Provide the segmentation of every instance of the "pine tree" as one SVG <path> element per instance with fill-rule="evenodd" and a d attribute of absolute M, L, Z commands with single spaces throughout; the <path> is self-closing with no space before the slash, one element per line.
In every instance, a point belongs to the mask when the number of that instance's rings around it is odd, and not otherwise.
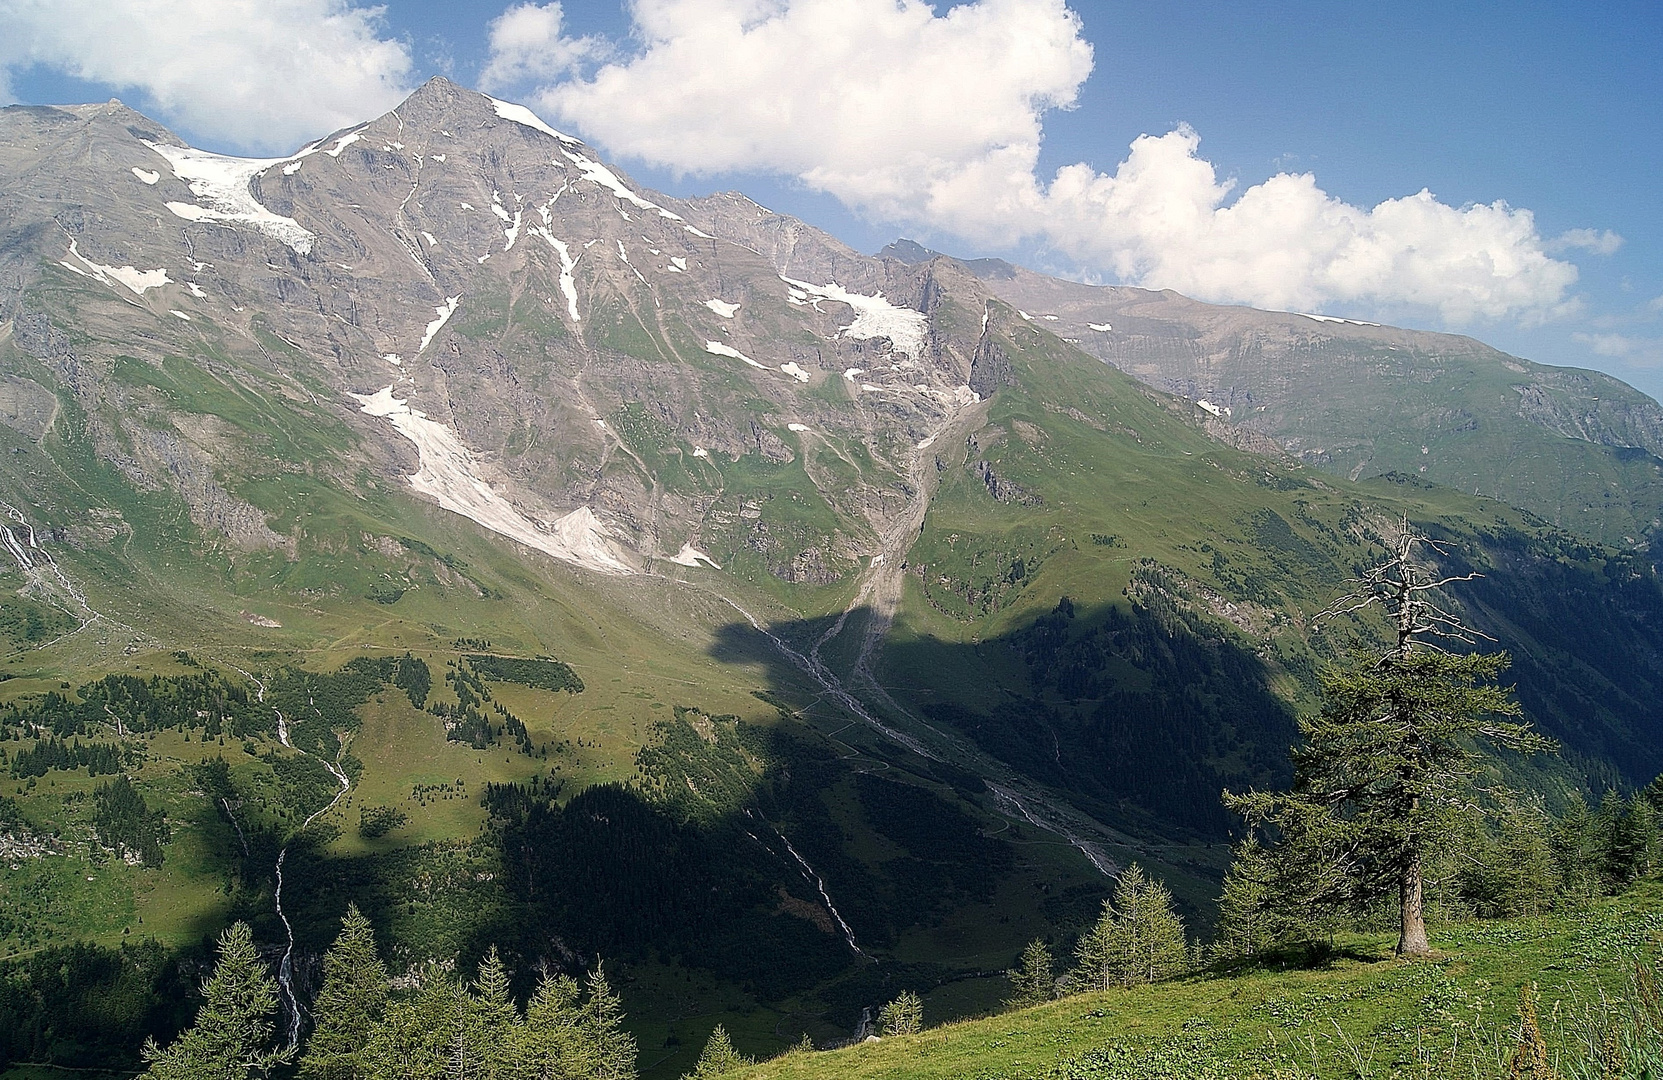
<path fill-rule="evenodd" d="M 217 967 L 201 988 L 205 1000 L 191 1028 L 163 1050 L 152 1040 L 147 1041 L 142 1053 L 149 1066 L 144 1075 L 159 1080 L 238 1080 L 268 1076 L 273 1068 L 290 1060 L 291 1051 L 273 1048 L 274 1018 L 278 1008 L 277 986 L 254 947 L 249 925 L 239 921 L 219 936 Z"/>
<path fill-rule="evenodd" d="M 1504 871 L 1500 914 L 1511 917 L 1540 914 L 1558 905 L 1563 893 L 1563 882 L 1551 844 L 1551 821 L 1538 805 L 1511 798 L 1502 807 L 1498 816 L 1496 849 L 1500 868 Z"/>
<path fill-rule="evenodd" d="M 754 1063 L 751 1059 L 740 1054 L 735 1050 L 724 1027 L 718 1024 L 712 1032 L 693 1070 L 683 1080 L 711 1080 Z"/>
<path fill-rule="evenodd" d="M 1076 945 L 1075 966 L 1068 980 L 1073 989 L 1105 991 L 1118 983 L 1121 959 L 1127 952 L 1123 941 L 1124 926 L 1117 918 L 1111 901 L 1105 899 L 1100 917 L 1081 937 Z"/>
<path fill-rule="evenodd" d="M 879 1021 L 885 1036 L 909 1035 L 919 1033 L 923 1028 L 923 1007 L 921 999 L 911 991 L 902 991 L 896 998 L 884 1005 L 879 1014 Z"/>
<path fill-rule="evenodd" d="M 360 1080 L 450 1080 L 458 1076 L 469 1076 L 474 1065 L 467 1053 L 467 1023 L 469 1002 L 466 990 L 437 965 L 428 966 L 414 999 L 388 1004 L 383 1020 L 373 1026 L 359 1056 Z"/>
<path fill-rule="evenodd" d="M 1286 910 L 1363 909 L 1396 892 L 1400 918 L 1399 955 L 1429 954 L 1424 915 L 1424 868 L 1430 854 L 1451 829 L 1462 787 L 1470 781 L 1479 759 L 1468 744 L 1478 741 L 1523 753 L 1548 748 L 1552 743 L 1512 719 L 1521 711 L 1509 692 L 1492 682 L 1508 663 L 1506 653 L 1449 655 L 1426 639 L 1440 637 L 1472 644 L 1476 636 L 1433 598 L 1437 588 L 1478 575 L 1439 577 L 1425 568 L 1419 550 L 1445 555 L 1443 546 L 1404 523 L 1387 542 L 1387 560 L 1363 573 L 1355 590 L 1321 613 L 1329 619 L 1377 605 L 1383 607 L 1395 633 L 1396 643 L 1382 656 L 1356 655 L 1348 666 L 1331 666 L 1321 674 L 1322 711 L 1300 721 L 1302 744 L 1294 749 L 1295 785 L 1285 794 L 1252 793 L 1225 797 L 1260 832 L 1279 836 L 1275 902 Z"/>
<path fill-rule="evenodd" d="M 1147 877 L 1135 863 L 1121 873 L 1113 900 L 1105 901 L 1100 919 L 1080 940 L 1076 953 L 1075 983 L 1102 991 L 1116 985 L 1138 985 L 1165 979 L 1181 972 L 1189 961 L 1183 922 L 1174 910 L 1172 895 L 1164 885 Z"/>
<path fill-rule="evenodd" d="M 469 1057 L 475 1064 L 475 1075 L 481 1080 L 513 1080 L 516 1070 L 514 1051 L 519 1041 L 516 1030 L 521 1024 L 521 1018 L 513 998 L 508 973 L 501 961 L 496 947 L 492 946 L 481 961 L 468 1006 L 467 1036 Z"/>
<path fill-rule="evenodd" d="M 1127 950 L 1122 971 L 1122 981 L 1127 985 L 1138 985 L 1158 981 L 1180 973 L 1188 962 L 1188 953 L 1184 924 L 1174 909 L 1173 896 L 1163 883 L 1146 877 L 1134 864 L 1123 876 L 1116 894 L 1116 908 L 1129 929 L 1124 939 Z"/>
<path fill-rule="evenodd" d="M 323 983 L 312 1009 L 317 1021 L 300 1064 L 299 1074 L 302 1080 L 353 1080 L 360 1075 L 359 1054 L 369 1038 L 370 1031 L 386 1012 L 389 976 L 377 953 L 371 924 L 354 905 L 349 905 L 337 939 L 324 957 Z"/>
<path fill-rule="evenodd" d="M 1553 827 L 1549 840 L 1564 897 L 1573 903 L 1587 901 L 1600 894 L 1603 886 L 1600 849 L 1594 821 L 1580 793 L 1572 791 L 1565 810 Z"/>
<path fill-rule="evenodd" d="M 1255 838 L 1251 837 L 1236 846 L 1223 883 L 1217 932 L 1211 947 L 1211 954 L 1218 959 L 1229 961 L 1246 959 L 1269 947 L 1282 938 L 1285 932 L 1277 908 L 1271 901 L 1270 881 L 1274 880 L 1274 868 L 1267 854 Z"/>
<path fill-rule="evenodd" d="M 637 1047 L 633 1036 L 623 1030 L 623 1014 L 620 1000 L 610 987 L 601 964 L 599 960 L 589 978 L 580 1029 L 586 1073 L 582 1074 L 587 1080 L 634 1080 Z"/>
<path fill-rule="evenodd" d="M 516 1033 L 517 1053 L 524 1076 L 531 1080 L 559 1080 L 584 1075 L 580 1068 L 583 1059 L 582 1028 L 584 1013 L 579 1001 L 581 988 L 574 979 L 563 974 L 552 975 L 545 973 L 527 1006 L 525 1022 Z"/>
<path fill-rule="evenodd" d="M 1056 979 L 1052 954 L 1043 940 L 1036 938 L 1023 950 L 1018 968 L 1007 971 L 1006 975 L 1011 984 L 1012 993 L 1005 1003 L 1011 1007 L 1022 1007 L 1050 1000 L 1055 996 Z"/>

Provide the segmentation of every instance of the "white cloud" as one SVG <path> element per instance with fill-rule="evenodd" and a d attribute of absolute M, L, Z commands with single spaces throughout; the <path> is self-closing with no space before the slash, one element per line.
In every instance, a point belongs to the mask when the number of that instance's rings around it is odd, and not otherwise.
<path fill-rule="evenodd" d="M 1635 367 L 1649 367 L 1663 364 L 1663 339 L 1637 337 L 1613 333 L 1577 333 L 1572 335 L 1572 339 L 1588 347 L 1596 355 L 1622 360 Z"/>
<path fill-rule="evenodd" d="M 1094 61 L 1078 18 L 1062 0 L 976 0 L 940 12 L 917 0 L 636 0 L 632 7 L 634 51 L 584 77 L 539 77 L 506 39 L 488 71 L 523 72 L 535 103 L 612 152 L 692 175 L 762 170 L 792 176 L 870 217 L 1005 249 L 1036 242 L 1077 261 L 1084 271 L 1213 299 L 1310 310 L 1336 303 L 1431 308 L 1452 323 L 1511 317 L 1531 322 L 1573 311 L 1576 266 L 1552 257 L 1529 212 L 1499 202 L 1452 208 L 1425 191 L 1363 209 L 1324 193 L 1310 174 L 1280 173 L 1237 194 L 1198 153 L 1199 137 L 1187 128 L 1137 140 L 1112 175 L 1078 163 L 1042 179 L 1037 171 L 1044 113 L 1073 105 Z M 1621 238 L 1580 229 L 1559 239 L 1564 246 L 1602 252 Z M 558 36 L 558 10 L 530 29 L 552 28 L 548 48 L 557 72 L 574 43 Z"/>
<path fill-rule="evenodd" d="M 1612 255 L 1624 244 L 1624 238 L 1613 231 L 1583 228 L 1566 231 L 1545 245 L 1546 249 L 1555 253 L 1576 250 L 1585 250 L 1596 255 Z"/>
<path fill-rule="evenodd" d="M 167 121 L 198 138 L 250 150 L 288 150 L 308 139 L 376 115 L 396 105 L 408 91 L 411 59 L 406 45 L 381 35 L 381 8 L 361 8 L 343 0 L 0 0 L 0 68 L 10 73 L 35 64 L 138 94 Z"/>
<path fill-rule="evenodd" d="M 489 24 L 489 61 L 479 80 L 480 88 L 489 92 L 533 82 L 550 80 L 564 75 L 582 61 L 604 58 L 611 53 L 610 43 L 598 37 L 567 38 L 562 34 L 564 14 L 562 4 L 557 1 L 546 4 L 524 3 L 508 9 Z"/>

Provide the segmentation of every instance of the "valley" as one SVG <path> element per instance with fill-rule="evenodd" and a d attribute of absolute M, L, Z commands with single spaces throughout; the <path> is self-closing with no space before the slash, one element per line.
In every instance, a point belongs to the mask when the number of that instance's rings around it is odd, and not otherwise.
<path fill-rule="evenodd" d="M 429 961 L 471 972 L 494 945 L 525 996 L 539 973 L 608 967 L 649 1078 L 683 1075 L 718 1021 L 749 1055 L 845 1040 L 901 989 L 920 992 L 933 1023 L 996 1009 L 1024 943 L 1073 940 L 1134 861 L 1166 884 L 1187 924 L 1208 935 L 1239 826 L 1220 793 L 1287 784 L 1298 717 L 1318 704 L 1317 671 L 1384 634 L 1373 616 L 1315 621 L 1400 520 L 1438 537 L 1462 616 L 1514 656 L 1510 679 L 1530 721 L 1564 748 L 1558 757 L 1487 759 L 1485 778 L 1523 788 L 1555 812 L 1663 774 L 1656 700 L 1663 677 L 1663 598 L 1648 544 L 1663 504 L 1652 401 L 1600 376 L 1520 363 L 1466 339 L 1198 304 L 1173 295 L 1097 289 L 917 250 L 873 258 L 735 195 L 681 201 L 647 191 L 527 110 L 435 78 L 389 114 L 268 161 L 213 156 L 118 103 L 0 111 L 0 754 L 0 967 L 21 981 L 36 961 L 86 975 L 0 1001 L 12 1023 L 0 1060 L 132 1076 L 144 1035 L 177 1033 L 216 934 L 240 920 L 280 975 L 289 1044 L 309 1032 L 323 955 L 351 903 L 371 922 L 396 984 L 415 986 Z M 96 824 L 117 775 L 142 797 L 142 844 Z"/>

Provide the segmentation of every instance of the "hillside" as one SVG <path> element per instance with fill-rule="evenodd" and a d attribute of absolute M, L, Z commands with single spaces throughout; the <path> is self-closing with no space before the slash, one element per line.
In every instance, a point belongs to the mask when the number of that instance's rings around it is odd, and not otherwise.
<path fill-rule="evenodd" d="M 749 1080 L 917 1080 L 1046 1078 L 1050 1080 L 1196 1080 L 1413 1076 L 1503 1076 L 1516 1039 L 1520 987 L 1536 985 L 1550 1059 L 1568 1074 L 1570 1061 L 1584 1061 L 1578 1039 L 1634 1002 L 1633 963 L 1649 966 L 1656 958 L 1643 954 L 1660 920 L 1657 890 L 1578 915 L 1448 927 L 1440 940 L 1447 953 L 1436 963 L 1404 963 L 1391 959 L 1386 938 L 1349 937 L 1334 960 L 1309 970 L 1265 968 L 1194 976 L 1172 983 L 1077 995 L 1059 1001 L 829 1052 L 795 1053 L 726 1075 Z"/>
<path fill-rule="evenodd" d="M 1075 346 L 1166 392 L 1198 403 L 1231 429 L 1264 438 L 1305 464 L 1354 479 L 1399 471 L 1523 508 L 1568 531 L 1621 547 L 1648 542 L 1663 519 L 1663 409 L 1648 396 L 1601 372 L 1543 365 L 1508 355 L 1471 338 L 1312 315 L 1206 304 L 1169 292 L 1081 284 L 1043 275 L 996 259 L 964 262 L 990 290 Z M 937 254 L 902 240 L 881 253 L 920 264 Z"/>
<path fill-rule="evenodd" d="M 154 937 L 156 973 L 199 961 L 205 936 L 242 917 L 271 956 L 288 955 L 302 1008 L 341 911 L 357 902 L 402 974 L 433 958 L 469 965 L 494 942 L 521 973 L 609 960 L 654 1077 L 686 1069 L 714 1010 L 757 1047 L 841 1036 L 900 979 L 943 986 L 950 1015 L 990 1007 L 1014 953 L 1036 935 L 1068 935 L 1097 908 L 1116 869 L 1134 857 L 1169 882 L 1194 925 L 1209 922 L 1230 835 L 1219 791 L 1284 779 L 1295 713 L 1311 703 L 1314 670 L 1379 628 L 1310 623 L 1387 523 L 1404 516 L 1451 541 L 1451 568 L 1485 572 L 1459 595 L 1467 615 L 1513 652 L 1520 699 L 1564 758 L 1492 767 L 1557 802 L 1663 773 L 1655 700 L 1663 678 L 1663 594 L 1649 559 L 1415 475 L 1353 480 L 1262 454 L 1192 401 L 1149 388 L 1014 308 L 962 265 L 866 258 L 735 196 L 680 202 L 651 193 L 521 108 L 435 79 L 392 113 L 269 161 L 208 155 L 120 104 L 0 110 L 0 609 L 4 835 L 19 867 L 2 878 L 1 959 L 23 964 Z M 144 1032 L 176 1026 L 180 989 L 159 973 L 115 1029 L 36 1037 L 10 1059 L 127 1065 Z M 108 784 L 121 774 L 144 801 L 111 833 Z"/>

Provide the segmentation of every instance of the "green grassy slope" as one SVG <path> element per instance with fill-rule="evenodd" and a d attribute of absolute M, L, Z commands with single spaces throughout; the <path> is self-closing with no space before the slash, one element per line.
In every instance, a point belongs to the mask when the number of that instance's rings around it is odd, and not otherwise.
<path fill-rule="evenodd" d="M 1393 960 L 1385 935 L 1346 937 L 1336 960 L 1312 969 L 1255 968 L 1235 973 L 1208 973 L 1152 986 L 1073 996 L 1056 1002 L 835 1051 L 791 1054 L 729 1075 L 748 1080 L 1039 1080 L 1178 1080 L 1505 1075 L 1521 986 L 1536 985 L 1541 993 L 1544 1034 L 1554 1061 L 1570 1051 L 1583 1010 L 1604 1011 L 1631 994 L 1632 964 L 1655 961 L 1656 933 L 1663 921 L 1663 895 L 1655 887 L 1577 914 L 1441 927 L 1433 935 L 1442 956 L 1431 962 Z"/>

